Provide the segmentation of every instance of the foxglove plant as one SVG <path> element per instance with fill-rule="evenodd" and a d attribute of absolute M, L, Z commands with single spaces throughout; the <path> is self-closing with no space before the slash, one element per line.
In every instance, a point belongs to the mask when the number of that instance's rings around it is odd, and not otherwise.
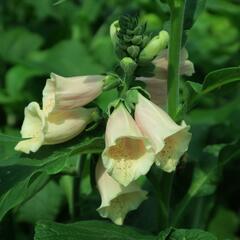
<path fill-rule="evenodd" d="M 150 81 L 152 77 L 158 78 L 161 74 L 167 76 L 168 58 L 166 54 L 169 38 L 168 32 L 163 30 L 153 37 L 146 33 L 146 24 L 139 24 L 138 19 L 124 16 L 110 26 L 110 34 L 119 62 L 114 72 L 103 75 L 64 77 L 52 73 L 47 81 L 43 91 L 42 108 L 35 102 L 30 103 L 25 109 L 25 117 L 22 127 L 21 134 L 23 139 L 16 145 L 15 149 L 24 153 L 37 152 L 42 145 L 50 145 L 62 143 L 76 137 L 83 132 L 89 139 L 98 125 L 105 128 L 105 146 L 100 154 L 96 169 L 96 183 L 101 196 L 102 203 L 97 210 L 102 217 L 109 218 L 115 223 L 121 225 L 127 213 L 137 208 L 146 197 L 146 191 L 142 190 L 138 182 L 147 175 L 151 174 L 150 170 L 155 164 L 167 172 L 175 171 L 181 156 L 187 151 L 191 136 L 189 132 L 190 127 L 183 120 L 181 125 L 177 124 L 172 117 L 177 113 L 172 104 L 173 99 L 169 103 L 169 114 L 152 102 L 150 94 L 144 88 L 139 80 Z M 118 93 L 116 98 L 110 99 L 104 108 L 99 102 L 111 89 Z M 183 65 L 182 73 L 189 75 L 194 71 L 191 63 L 187 61 Z M 90 122 L 95 123 L 84 131 Z M 172 60 L 171 49 L 169 59 Z M 185 53 L 183 63 L 187 58 Z M 169 71 L 170 78 L 173 73 Z"/>

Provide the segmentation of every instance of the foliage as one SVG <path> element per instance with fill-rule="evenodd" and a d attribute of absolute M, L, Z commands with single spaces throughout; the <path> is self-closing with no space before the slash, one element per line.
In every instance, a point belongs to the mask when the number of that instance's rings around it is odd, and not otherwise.
<path fill-rule="evenodd" d="M 169 3 L 174 1 L 144 0 L 124 1 L 84 0 L 80 1 L 68 0 L 63 1 L 47 0 L 38 1 L 24 0 L 20 1 L 8 0 L 0 3 L 0 166 L 0 239 L 33 239 L 37 240 L 72 239 L 122 239 L 127 240 L 140 239 L 153 240 L 182 239 L 191 240 L 238 239 L 240 222 L 238 215 L 239 211 L 239 188 L 240 128 L 239 84 L 240 76 L 240 41 L 240 6 L 236 0 L 213 0 L 201 1 L 187 0 L 184 19 L 183 45 L 187 48 L 190 60 L 194 63 L 195 73 L 192 77 L 182 77 L 180 94 L 181 104 L 178 113 L 178 120 L 184 119 L 191 127 L 192 139 L 189 151 L 181 160 L 172 182 L 173 188 L 170 198 L 170 209 L 169 228 L 163 228 L 160 210 L 161 204 L 166 202 L 166 192 L 163 185 L 169 175 L 155 168 L 147 178 L 140 179 L 142 186 L 149 191 L 149 197 L 138 210 L 130 213 L 126 219 L 126 226 L 120 227 L 101 220 L 95 211 L 99 204 L 99 198 L 95 187 L 94 172 L 97 156 L 104 148 L 104 126 L 90 126 L 88 131 L 66 143 L 52 146 L 44 146 L 38 153 L 29 155 L 21 154 L 12 150 L 20 138 L 18 133 L 23 120 L 24 107 L 31 101 L 40 101 L 41 91 L 50 72 L 65 76 L 109 73 L 114 69 L 119 72 L 118 60 L 109 35 L 109 25 L 125 12 L 135 15 L 139 14 L 139 21 L 148 42 L 148 37 L 158 34 L 161 29 L 169 30 Z M 106 115 L 110 109 L 108 103 L 117 100 L 117 92 L 110 89 L 94 101 Z M 119 52 L 128 56 L 135 53 L 130 42 L 127 46 L 127 51 Z M 81 178 L 78 193 L 74 193 L 74 181 Z M 144 74 L 152 74 L 151 64 L 144 69 Z M 130 109 L 135 100 L 131 95 L 127 103 Z M 126 40 L 128 35 L 125 31 L 121 37 Z M 80 163 L 83 171 L 78 172 Z M 79 206 L 74 202 L 79 199 Z M 136 33 L 134 40 L 138 40 Z M 152 185 L 153 178 L 156 184 Z"/>

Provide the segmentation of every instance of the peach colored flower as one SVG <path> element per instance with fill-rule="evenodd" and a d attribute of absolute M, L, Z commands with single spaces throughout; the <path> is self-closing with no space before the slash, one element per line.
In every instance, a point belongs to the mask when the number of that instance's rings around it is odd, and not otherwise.
<path fill-rule="evenodd" d="M 21 141 L 15 146 L 15 150 L 20 151 L 26 153 L 35 152 L 43 145 L 48 145 L 61 143 L 71 139 L 76 136 L 83 131 L 86 126 L 92 119 L 92 114 L 95 109 L 79 108 L 67 111 L 60 111 L 56 112 L 46 115 L 44 111 L 40 109 L 39 104 L 35 102 L 31 102 L 25 109 L 25 116 L 21 130 L 22 138 L 30 138 Z"/>
<path fill-rule="evenodd" d="M 150 144 L 146 138 L 142 134 L 138 128 L 134 120 L 131 116 L 126 109 L 123 104 L 120 104 L 113 112 L 109 118 L 107 123 L 105 137 L 105 141 L 106 145 L 105 149 L 102 154 L 103 163 L 109 174 L 117 181 L 122 185 L 126 186 L 130 183 L 135 180 L 140 176 L 146 174 L 149 170 L 154 161 L 155 155 L 153 150 Z"/>
<path fill-rule="evenodd" d="M 175 170 L 179 160 L 183 153 L 187 151 L 189 143 L 191 139 L 191 133 L 189 133 L 190 126 L 186 126 L 184 120 L 181 125 L 177 125 L 170 117 L 166 112 L 140 94 L 138 96 L 138 102 L 135 109 L 135 120 L 139 128 L 145 137 L 149 139 L 152 145 L 156 155 L 155 161 L 156 165 L 160 166 L 164 171 L 171 172 Z"/>
<path fill-rule="evenodd" d="M 62 77 L 53 73 L 52 72 L 51 78 L 47 80 L 45 87 L 43 91 L 43 109 L 45 109 L 45 112 L 49 112 L 61 110 L 67 110 L 76 108 L 81 107 L 87 104 L 92 101 L 101 94 L 104 81 L 103 81 L 105 77 L 100 75 L 69 77 Z"/>
<path fill-rule="evenodd" d="M 140 189 L 140 188 L 134 181 L 126 187 L 122 186 L 109 175 L 103 165 L 100 159 L 96 168 L 96 178 L 97 186 L 101 196 L 101 205 L 97 210 L 102 217 L 106 218 L 110 218 L 115 224 L 122 225 L 125 218 L 128 212 L 137 209 L 140 204 L 146 199 L 147 192 Z"/>

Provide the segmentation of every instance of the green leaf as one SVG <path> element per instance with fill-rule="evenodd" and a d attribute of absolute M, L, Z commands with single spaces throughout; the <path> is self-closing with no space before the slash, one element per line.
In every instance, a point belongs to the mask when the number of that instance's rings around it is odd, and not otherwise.
<path fill-rule="evenodd" d="M 232 211 L 221 207 L 221 208 L 218 209 L 215 215 L 212 220 L 211 220 L 209 225 L 208 230 L 209 231 L 214 234 L 221 239 L 236 239 L 236 237 L 235 233 L 237 232 L 240 221 L 239 222 L 239 217 L 236 213 Z"/>
<path fill-rule="evenodd" d="M 185 30 L 189 30 L 193 25 L 197 18 L 200 14 L 205 8 L 206 2 L 206 0 L 197 0 L 199 1 L 193 0 L 186 0 L 185 10 L 184 19 L 184 28 Z"/>
<path fill-rule="evenodd" d="M 104 145 L 104 141 L 102 137 L 91 138 L 93 139 L 84 138 L 80 138 L 79 142 L 72 145 L 74 141 L 64 144 L 56 146 L 52 146 L 46 147 L 34 154 L 28 155 L 24 154 L 18 157 L 19 161 L 17 164 L 10 166 L 4 166 L 0 167 L 1 185 L 0 194 L 10 189 L 13 185 L 22 180 L 32 175 L 37 172 L 42 171 L 46 172 L 49 174 L 55 174 L 61 171 L 64 167 L 70 156 L 77 155 L 75 154 L 99 153 L 103 151 Z M 69 144 L 71 146 L 65 146 Z"/>
<path fill-rule="evenodd" d="M 69 212 L 72 217 L 74 214 L 74 187 L 74 178 L 73 176 L 65 175 L 61 177 L 59 182 L 65 194 L 67 199 Z"/>
<path fill-rule="evenodd" d="M 233 99 L 233 101 L 229 101 L 217 108 L 210 108 L 205 109 L 205 108 L 202 109 L 200 108 L 192 110 L 188 116 L 187 117 L 191 125 L 203 124 L 207 125 L 226 124 L 231 124 L 232 118 L 232 117 L 236 112 L 240 111 L 240 104 L 239 106 L 240 97 L 236 97 L 238 98 Z"/>
<path fill-rule="evenodd" d="M 53 72 L 60 75 L 67 76 L 82 75 L 99 74 L 103 73 L 105 69 L 99 64 L 95 61 L 91 54 L 87 51 L 85 46 L 80 42 L 76 40 L 66 40 L 57 44 L 53 47 L 47 50 L 32 53 L 28 60 L 29 64 L 33 65 L 37 69 L 43 71 L 47 74 L 50 72 Z"/>
<path fill-rule="evenodd" d="M 53 3 L 58 1 L 50 0 L 34 1 L 29 0 L 25 0 L 25 2 L 29 4 L 33 9 L 34 13 L 35 13 L 37 18 L 41 19 L 41 20 L 49 15 L 51 15 L 51 12 L 53 12 Z"/>
<path fill-rule="evenodd" d="M 42 37 L 34 33 L 30 32 L 23 28 L 18 27 L 20 28 L 14 28 L 8 31 L 1 32 L 0 45 L 1 46 L 0 51 L 0 58 L 1 58 L 6 61 L 13 62 L 21 62 L 26 59 L 29 53 L 30 53 L 38 49 L 42 45 L 43 41 Z"/>
<path fill-rule="evenodd" d="M 51 181 L 45 186 L 45 187 L 38 192 L 35 196 L 25 203 L 20 207 L 18 217 L 17 215 L 18 220 L 23 221 L 27 221 L 32 223 L 36 223 L 38 221 L 43 219 L 48 220 L 54 220 L 57 214 L 62 201 L 63 193 L 61 189 L 55 182 Z"/>
<path fill-rule="evenodd" d="M 20 204 L 24 201 L 29 198 L 34 194 L 44 185 L 47 180 L 47 176 L 44 174 L 36 174 L 35 176 L 29 177 L 20 182 L 16 183 L 13 188 L 10 189 L 10 190 L 0 197 L 0 221 L 9 210 L 15 207 Z"/>
<path fill-rule="evenodd" d="M 19 160 L 20 153 L 13 151 L 15 145 L 22 139 L 18 136 L 4 134 L 0 132 L 0 150 L 1 148 L 0 155 L 0 167 L 5 166 L 12 165 L 18 162 Z"/>
<path fill-rule="evenodd" d="M 102 111 L 106 113 L 108 111 L 108 107 L 110 103 L 118 99 L 118 91 L 115 89 L 111 89 L 113 90 L 105 91 L 95 100 L 95 101 L 99 108 L 101 108 Z"/>
<path fill-rule="evenodd" d="M 177 224 L 189 204 L 194 197 L 198 196 L 198 195 L 204 187 L 205 185 L 209 183 L 216 172 L 233 159 L 239 156 L 240 156 L 240 140 L 234 144 L 230 144 L 222 148 L 218 156 L 218 164 L 213 164 L 213 166 L 209 166 L 203 169 L 198 166 L 195 169 L 195 173 L 188 191 L 177 207 L 174 216 L 174 224 Z"/>
<path fill-rule="evenodd" d="M 217 238 L 213 235 L 212 234 L 202 230 L 198 229 L 178 229 L 170 228 L 160 233 L 158 240 L 217 240 Z"/>
<path fill-rule="evenodd" d="M 14 143 L 18 143 L 21 139 L 22 138 L 13 136 L 0 133 L 0 142 L 4 142 L 9 143 L 10 142 Z"/>
<path fill-rule="evenodd" d="M 39 222 L 36 226 L 35 231 L 35 235 L 34 240 L 73 240 L 77 239 L 86 240 L 129 240 L 155 240 L 155 236 L 150 236 L 140 232 L 133 228 L 122 226 L 118 226 L 102 221 L 82 221 L 70 224 L 63 224 L 46 221 L 42 221 L 44 222 Z"/>
<path fill-rule="evenodd" d="M 21 203 L 24 198 L 16 198 L 16 203 L 14 203 L 15 196 L 17 195 L 16 192 L 25 191 L 28 185 L 29 180 L 37 173 L 43 172 L 50 175 L 55 174 L 63 170 L 71 156 L 76 155 L 91 153 L 102 153 L 104 146 L 104 141 L 102 137 L 88 138 L 90 137 L 85 137 L 77 139 L 67 142 L 69 143 L 53 146 L 46 147 L 34 154 L 28 155 L 15 156 L 17 155 L 10 156 L 10 159 L 14 157 L 15 165 L 8 166 L 4 166 L 0 167 L 1 184 L 0 185 L 0 198 L 3 196 L 14 195 L 12 198 L 10 207 L 7 202 L 5 203 L 6 207 L 4 207 L 8 210 L 14 205 Z M 15 159 L 17 157 L 18 161 Z M 0 213 L 0 218 L 2 216 Z"/>
<path fill-rule="evenodd" d="M 95 57 L 98 61 L 100 63 L 108 69 L 114 68 L 113 67 L 115 63 L 116 65 L 116 58 L 113 53 L 114 53 L 113 45 L 109 36 L 101 35 L 96 35 L 91 43 L 91 47 L 90 45 L 91 51 Z M 85 2 L 87 2 L 86 0 Z M 106 60 L 107 58 L 107 62 Z"/>
<path fill-rule="evenodd" d="M 182 120 L 182 115 L 183 113 L 188 111 L 194 107 L 198 102 L 203 97 L 208 93 L 213 91 L 223 86 L 231 83 L 240 81 L 240 67 L 232 67 L 230 68 L 225 68 L 211 72 L 205 77 L 203 84 L 198 83 L 189 81 L 186 82 L 184 90 L 184 96 L 185 102 L 183 106 L 178 113 L 178 118 Z"/>
<path fill-rule="evenodd" d="M 95 0 L 87 0 L 83 1 L 80 11 L 80 13 L 85 20 L 85 21 L 89 21 L 91 23 L 95 21 L 100 14 L 103 6 L 104 2 L 103 0 L 100 0 L 96 2 Z M 91 14 L 88 13 L 91 12 Z"/>
<path fill-rule="evenodd" d="M 210 73 L 205 77 L 202 90 L 203 90 L 203 94 L 207 93 L 216 89 L 222 86 L 233 82 L 240 81 L 240 67 L 233 67 L 229 68 L 226 68 L 214 71 Z"/>
<path fill-rule="evenodd" d="M 6 90 L 9 95 L 13 97 L 16 97 L 16 95 L 20 95 L 22 99 L 22 91 L 28 79 L 34 76 L 41 75 L 42 73 L 41 71 L 20 65 L 16 65 L 10 69 L 7 73 L 5 83 L 6 81 Z"/>
<path fill-rule="evenodd" d="M 14 166 L 10 166 L 2 167 L 0 169 L 0 196 L 6 192 L 11 188 L 17 183 L 20 182 L 30 176 L 35 172 L 37 168 L 32 166 L 26 166 L 16 165 L 12 165 Z"/>

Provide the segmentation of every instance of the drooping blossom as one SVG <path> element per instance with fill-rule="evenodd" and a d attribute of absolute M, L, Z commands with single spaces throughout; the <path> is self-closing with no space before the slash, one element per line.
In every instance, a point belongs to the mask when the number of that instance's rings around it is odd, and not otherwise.
<path fill-rule="evenodd" d="M 187 151 L 191 138 L 191 133 L 189 132 L 190 126 L 187 126 L 183 120 L 181 125 L 176 124 L 165 111 L 140 94 L 138 96 L 138 102 L 135 109 L 135 120 L 139 128 L 145 137 L 149 139 L 152 145 L 156 155 L 155 161 L 156 165 L 157 165 L 165 171 L 170 172 L 175 170 L 181 156 Z"/>
<path fill-rule="evenodd" d="M 109 174 L 117 181 L 122 185 L 126 186 L 130 183 L 135 180 L 142 175 L 144 175 L 148 172 L 154 161 L 155 155 L 153 150 L 150 144 L 147 139 L 143 136 L 132 117 L 126 109 L 123 104 L 119 104 L 119 105 L 113 112 L 110 116 L 107 123 L 105 137 L 105 143 L 106 147 L 102 154 L 103 163 Z"/>
<path fill-rule="evenodd" d="M 125 218 L 128 212 L 137 209 L 140 204 L 146 199 L 147 192 L 142 190 L 135 182 L 130 183 L 126 188 L 120 184 L 109 175 L 103 165 L 101 160 L 99 160 L 96 167 L 96 178 L 97 186 L 101 196 L 101 205 L 97 210 L 102 217 L 106 218 L 110 218 L 115 224 L 122 225 Z"/>
<path fill-rule="evenodd" d="M 89 122 L 93 120 L 93 113 L 97 110 L 94 108 L 83 108 L 83 106 L 96 98 L 101 93 L 103 84 L 104 76 L 84 76 L 64 78 L 55 74 L 51 74 L 51 78 L 47 80 L 46 84 L 43 90 L 42 109 L 37 102 L 31 102 L 25 109 L 25 116 L 21 130 L 22 138 L 26 138 L 21 141 L 16 145 L 15 150 L 24 152 L 25 153 L 36 152 L 42 145 L 46 145 L 62 143 L 73 138 L 82 132 Z"/>
<path fill-rule="evenodd" d="M 39 104 L 35 102 L 31 102 L 24 110 L 25 116 L 21 130 L 21 134 L 22 138 L 26 138 L 21 141 L 16 145 L 15 150 L 20 151 L 26 153 L 35 152 L 43 145 L 47 145 L 56 144 L 64 142 L 73 138 L 82 132 L 86 126 L 92 119 L 92 113 L 96 110 L 94 109 L 79 108 L 67 111 L 62 111 L 54 112 L 48 115 L 46 115 L 44 111 L 40 109 Z"/>
<path fill-rule="evenodd" d="M 63 77 L 52 73 L 51 78 L 47 80 L 45 87 L 43 91 L 43 108 L 47 112 L 62 110 L 67 110 L 76 108 L 81 107 L 91 102 L 101 94 L 104 83 L 104 76 L 98 75 L 81 76 L 71 77 Z"/>

